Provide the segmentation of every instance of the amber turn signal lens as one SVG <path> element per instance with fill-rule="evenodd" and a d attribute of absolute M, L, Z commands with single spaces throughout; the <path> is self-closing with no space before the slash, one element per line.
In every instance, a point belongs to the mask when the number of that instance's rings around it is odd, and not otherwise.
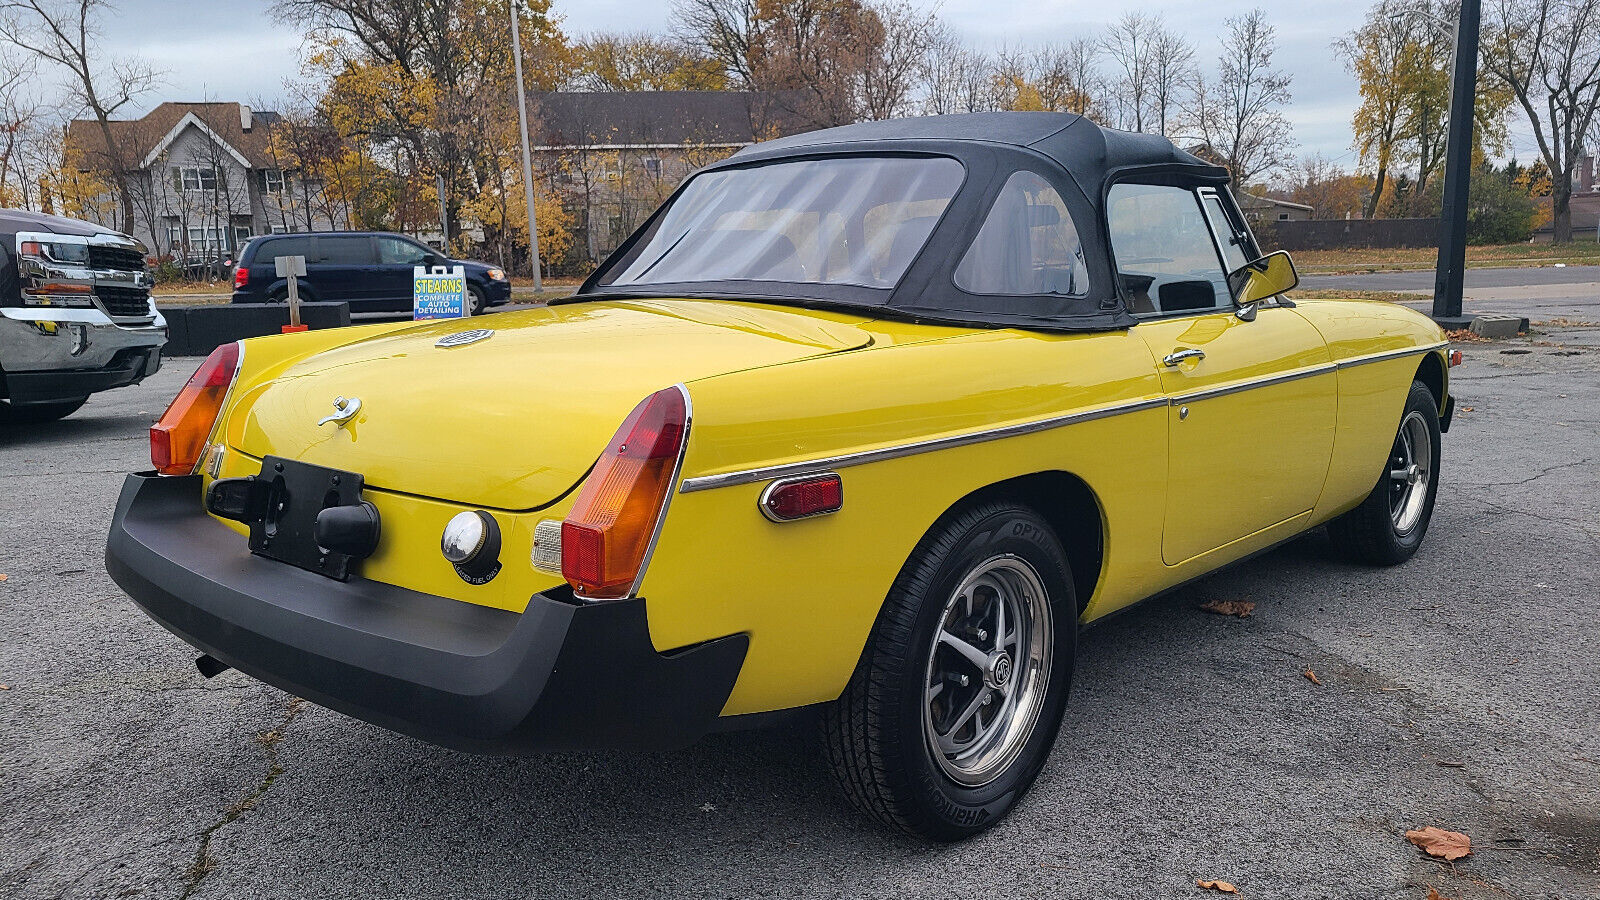
<path fill-rule="evenodd" d="M 687 434 L 688 420 L 686 399 L 682 388 L 674 387 L 653 394 L 635 408 L 616 433 L 580 491 L 570 514 L 562 524 L 561 550 L 563 575 L 578 595 L 590 599 L 619 599 L 628 595 L 637 579 L 663 515 Z"/>
<path fill-rule="evenodd" d="M 184 475 L 192 473 L 199 461 L 228 391 L 236 375 L 241 354 L 241 345 L 236 342 L 217 347 L 199 367 L 161 417 L 150 429 L 151 460 L 156 470 L 162 475 Z"/>
<path fill-rule="evenodd" d="M 825 473 L 820 475 L 796 477 L 773 482 L 762 494 L 759 501 L 762 513 L 771 521 L 782 522 L 835 512 L 842 508 L 843 497 L 841 477 L 834 473 Z"/>

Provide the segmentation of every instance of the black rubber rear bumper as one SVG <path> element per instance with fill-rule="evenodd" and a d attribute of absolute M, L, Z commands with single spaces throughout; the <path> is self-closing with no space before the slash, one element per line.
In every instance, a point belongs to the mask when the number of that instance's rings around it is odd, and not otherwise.
<path fill-rule="evenodd" d="M 190 644 L 248 675 L 340 712 L 444 746 L 477 752 L 513 753 L 582 748 L 664 749 L 688 745 L 715 727 L 749 647 L 747 635 L 733 635 L 661 654 L 650 643 L 644 599 L 580 606 L 558 592 L 534 595 L 524 613 L 516 614 L 355 577 L 343 583 L 247 552 L 245 539 L 202 512 L 200 476 L 174 477 L 134 474 L 127 477 L 111 526 L 105 558 L 110 575 L 153 619 Z"/>

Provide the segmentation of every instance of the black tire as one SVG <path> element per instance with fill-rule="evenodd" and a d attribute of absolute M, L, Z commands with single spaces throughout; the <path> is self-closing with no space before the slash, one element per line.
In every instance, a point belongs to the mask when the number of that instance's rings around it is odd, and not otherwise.
<path fill-rule="evenodd" d="M 861 660 L 842 696 L 822 713 L 822 744 L 840 785 L 858 810 L 877 821 L 920 837 L 944 841 L 965 839 L 994 826 L 1033 784 L 1054 743 L 1069 692 L 1079 616 L 1068 559 L 1050 525 L 1032 509 L 1015 503 L 986 501 L 948 516 L 919 543 L 892 586 L 872 631 Z M 1018 724 L 1013 753 L 995 762 L 1003 767 L 983 783 L 963 784 L 951 775 L 926 728 L 924 706 L 933 706 L 928 692 L 939 651 L 935 644 L 969 575 L 998 560 L 1024 560 L 1044 587 L 1048 663 L 1023 671 L 1019 662 L 1015 692 L 1026 678 L 1043 692 L 1026 727 Z M 968 705 L 952 690 L 950 704 Z M 988 675 L 977 687 L 988 691 Z"/>
<path fill-rule="evenodd" d="M 270 292 L 266 299 L 267 303 L 280 304 L 287 303 L 288 293 L 286 288 L 279 288 Z"/>
<path fill-rule="evenodd" d="M 485 296 L 480 289 L 469 284 L 467 289 L 471 312 L 473 316 L 481 315 L 488 310 L 488 303 Z"/>
<path fill-rule="evenodd" d="M 65 417 L 81 408 L 89 400 L 87 395 L 79 398 L 44 403 L 14 404 L 10 402 L 0 402 L 0 423 L 13 424 L 39 424 L 55 421 Z"/>
<path fill-rule="evenodd" d="M 1430 521 L 1437 493 L 1441 444 L 1437 401 L 1425 384 L 1413 381 L 1398 428 L 1395 441 L 1374 489 L 1360 505 L 1330 522 L 1327 530 L 1337 550 L 1353 561 L 1375 566 L 1394 566 L 1411 558 L 1420 548 Z M 1408 432 L 1412 444 L 1426 443 L 1428 456 L 1421 464 L 1427 469 L 1403 480 L 1397 475 L 1419 464 L 1414 450 L 1407 448 Z M 1418 499 L 1408 492 L 1412 487 L 1425 488 L 1425 493 Z"/>

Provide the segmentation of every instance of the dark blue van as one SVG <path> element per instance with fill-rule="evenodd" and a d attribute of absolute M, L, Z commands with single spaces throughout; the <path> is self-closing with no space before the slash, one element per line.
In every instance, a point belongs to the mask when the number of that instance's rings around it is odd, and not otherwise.
<path fill-rule="evenodd" d="M 427 245 L 400 234 L 371 232 L 321 232 L 265 235 L 251 238 L 241 252 L 234 273 L 233 303 L 283 302 L 287 296 L 286 280 L 276 276 L 275 260 L 282 256 L 305 256 L 307 275 L 299 281 L 300 298 L 310 301 L 348 301 L 352 312 L 407 311 L 412 308 L 414 266 L 460 265 L 464 269 L 474 314 L 509 301 L 512 290 L 503 269 L 480 262 L 449 259 Z"/>

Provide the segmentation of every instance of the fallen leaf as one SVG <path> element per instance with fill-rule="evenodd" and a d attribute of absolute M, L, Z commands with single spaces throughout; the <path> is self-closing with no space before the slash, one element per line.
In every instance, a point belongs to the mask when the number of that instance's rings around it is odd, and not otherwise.
<path fill-rule="evenodd" d="M 1314 684 L 1320 686 L 1322 682 L 1312 669 L 1307 668 L 1303 673 L 1304 676 Z"/>
<path fill-rule="evenodd" d="M 1452 899 L 1441 894 L 1434 888 L 1430 886 L 1428 894 L 1424 900 L 1450 900 Z"/>
<path fill-rule="evenodd" d="M 10 690 L 10 686 L 6 684 L 0 684 L 0 690 Z"/>
<path fill-rule="evenodd" d="M 1212 600 L 1200 605 L 1201 610 L 1221 615 L 1230 615 L 1242 618 L 1249 617 L 1253 611 L 1255 605 L 1253 601 L 1243 600 Z"/>
<path fill-rule="evenodd" d="M 1470 413 L 1475 411 L 1475 407 L 1467 406 L 1466 407 L 1462 407 L 1462 411 Z"/>
<path fill-rule="evenodd" d="M 1216 880 L 1197 880 L 1197 885 L 1202 888 L 1207 889 L 1214 890 L 1222 893 L 1235 894 L 1239 893 L 1238 889 L 1232 884 L 1224 881 Z"/>
<path fill-rule="evenodd" d="M 1405 832 L 1407 839 L 1430 856 L 1452 861 L 1472 854 L 1469 835 L 1430 826 L 1424 828 Z"/>
<path fill-rule="evenodd" d="M 8 577 L 5 573 L 0 573 L 0 582 L 4 582 Z"/>

